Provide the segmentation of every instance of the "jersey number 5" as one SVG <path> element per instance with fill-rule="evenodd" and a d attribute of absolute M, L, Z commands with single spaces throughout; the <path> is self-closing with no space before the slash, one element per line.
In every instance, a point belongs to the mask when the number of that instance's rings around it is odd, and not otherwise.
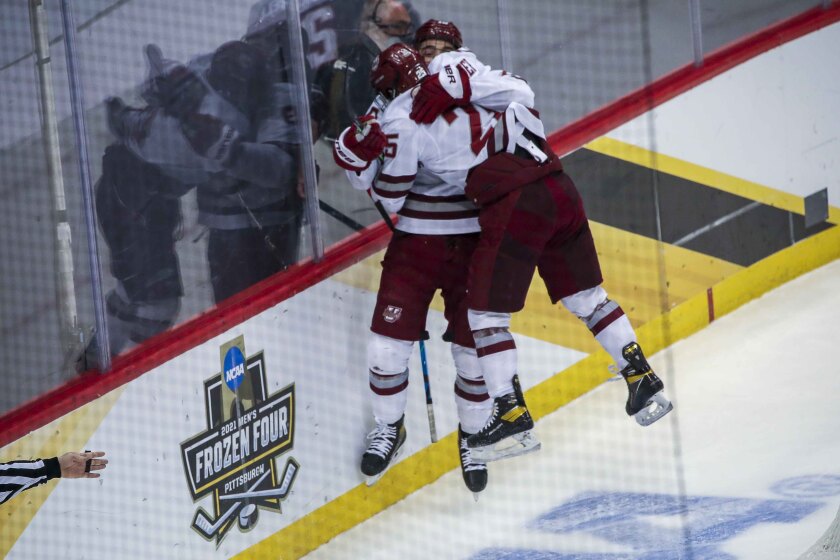
<path fill-rule="evenodd" d="M 395 158 L 397 150 L 397 142 L 398 134 L 386 134 L 387 143 L 382 153 L 384 157 L 392 159 Z"/>

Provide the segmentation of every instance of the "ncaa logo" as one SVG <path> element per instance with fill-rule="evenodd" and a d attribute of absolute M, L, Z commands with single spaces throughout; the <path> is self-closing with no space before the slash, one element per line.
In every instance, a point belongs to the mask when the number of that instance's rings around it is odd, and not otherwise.
<path fill-rule="evenodd" d="M 226 353 L 223 361 L 224 373 L 224 381 L 231 391 L 235 391 L 244 380 L 245 372 L 245 360 L 241 350 L 237 347 L 233 345 Z"/>

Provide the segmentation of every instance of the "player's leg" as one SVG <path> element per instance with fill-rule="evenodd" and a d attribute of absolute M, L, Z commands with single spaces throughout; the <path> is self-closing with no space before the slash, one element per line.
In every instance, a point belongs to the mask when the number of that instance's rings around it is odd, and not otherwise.
<path fill-rule="evenodd" d="M 482 209 L 480 220 L 482 230 L 479 245 L 473 255 L 470 272 L 468 318 L 475 342 L 478 358 L 489 394 L 493 401 L 493 413 L 481 431 L 467 439 L 476 459 L 493 460 L 520 454 L 539 448 L 539 444 L 530 432 L 533 422 L 520 389 L 517 374 L 517 348 L 509 327 L 511 314 L 522 309 L 541 250 L 550 233 L 545 226 L 552 223 L 550 217 L 545 214 L 551 208 L 545 204 L 545 191 L 529 185 Z"/>
<path fill-rule="evenodd" d="M 408 362 L 415 342 L 423 333 L 429 305 L 436 289 L 436 280 L 432 274 L 437 268 L 440 252 L 437 244 L 443 242 L 434 237 L 398 233 L 393 236 L 385 255 L 378 293 L 371 324 L 371 336 L 368 347 L 369 387 L 375 427 L 367 436 L 368 442 L 360 465 L 369 485 L 375 483 L 397 459 L 406 437 L 404 423 L 409 377 Z"/>
<path fill-rule="evenodd" d="M 474 459 L 487 462 L 539 450 L 540 444 L 530 431 L 534 425 L 520 386 L 517 372 L 517 352 L 515 343 L 509 328 L 511 314 L 476 310 L 470 309 L 469 319 L 476 345 L 476 351 L 488 392 L 492 399 L 492 408 L 488 420 L 478 432 L 466 438 Z"/>
<path fill-rule="evenodd" d="M 594 337 L 613 359 L 627 382 L 629 394 L 625 410 L 642 425 L 649 425 L 671 410 L 671 405 L 664 396 L 662 382 L 653 372 L 645 359 L 630 321 L 618 303 L 610 299 L 601 285 L 603 280 L 595 245 L 577 190 L 568 175 L 563 174 L 550 178 L 551 187 L 562 213 L 558 220 L 559 227 L 540 259 L 538 267 L 553 303 L 560 301 L 567 309 L 584 322 Z"/>
<path fill-rule="evenodd" d="M 470 448 L 466 444 L 466 439 L 484 426 L 492 411 L 492 400 L 488 395 L 476 353 L 474 341 L 467 317 L 467 285 L 470 259 L 479 239 L 479 234 L 448 236 L 445 265 L 441 270 L 441 294 L 444 301 L 444 314 L 447 320 L 447 331 L 444 338 L 452 343 L 451 350 L 456 372 L 454 387 L 454 397 L 459 420 L 458 450 L 463 479 L 467 487 L 476 497 L 486 487 L 488 478 L 487 464 L 473 459 Z"/>
<path fill-rule="evenodd" d="M 486 487 L 488 480 L 488 473 L 486 463 L 475 459 L 472 455 L 472 451 L 467 444 L 467 438 L 478 432 L 483 428 L 491 414 L 493 401 L 488 395 L 478 362 L 475 349 L 453 343 L 451 347 L 453 358 L 456 368 L 456 377 L 454 387 L 454 396 L 459 419 L 458 436 L 458 450 L 463 479 L 467 488 L 476 495 Z"/>
<path fill-rule="evenodd" d="M 396 459 L 406 438 L 406 431 L 404 425 L 404 415 L 407 402 L 408 374 L 408 363 L 413 347 L 413 342 L 391 338 L 373 332 L 368 344 L 369 385 L 375 426 L 367 436 L 368 443 L 361 460 L 361 471 L 367 477 L 369 485 L 374 483 Z"/>
<path fill-rule="evenodd" d="M 181 186 L 173 187 L 174 180 L 165 176 L 155 167 L 139 159 L 122 145 L 111 145 L 105 151 L 102 163 L 102 175 L 95 187 L 98 220 L 105 241 L 110 251 L 110 270 L 118 285 L 106 295 L 110 346 L 112 354 L 116 354 L 171 327 L 178 312 L 183 292 L 178 261 L 175 251 L 175 235 L 181 219 L 180 202 L 177 198 Z"/>

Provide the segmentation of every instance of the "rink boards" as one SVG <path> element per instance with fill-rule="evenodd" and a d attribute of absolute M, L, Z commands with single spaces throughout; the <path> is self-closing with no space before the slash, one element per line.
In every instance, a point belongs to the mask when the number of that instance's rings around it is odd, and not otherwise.
<path fill-rule="evenodd" d="M 440 442 L 430 446 L 418 356 L 412 358 L 407 417 L 407 456 L 373 488 L 365 487 L 357 465 L 370 424 L 365 353 L 365 340 L 381 253 L 377 254 L 250 319 L 4 449 L 4 457 L 43 456 L 74 448 L 105 449 L 112 463 L 101 482 L 71 481 L 36 489 L 7 505 L 3 545 L 10 558 L 26 557 L 34 550 L 59 556 L 71 540 L 86 548 L 103 545 L 102 535 L 123 535 L 136 542 L 137 557 L 165 556 L 176 546 L 180 558 L 274 557 L 279 549 L 296 558 L 458 466 L 453 433 L 457 425 L 450 393 L 453 380 L 448 349 L 435 335 L 427 346 Z M 773 287 L 840 256 L 840 229 L 831 228 L 746 268 L 681 248 L 661 245 L 639 235 L 596 224 L 593 229 L 607 276 L 618 280 L 608 287 L 629 313 L 649 354 L 707 325 L 709 321 Z M 244 337 L 248 367 L 263 375 L 268 399 L 289 389 L 294 403 L 286 408 L 290 444 L 269 450 L 266 458 L 240 457 L 243 468 L 231 470 L 216 490 L 193 501 L 183 443 L 209 432 L 207 385 L 220 376 L 220 347 L 240 336 Z M 521 374 L 533 414 L 539 419 L 605 382 L 610 376 L 606 354 L 586 348 L 587 332 L 539 295 L 537 280 L 525 310 L 514 326 L 521 358 Z M 192 526 L 201 508 L 208 519 L 217 521 L 224 510 L 225 484 L 245 479 L 268 458 L 272 488 L 280 487 L 290 465 L 297 465 L 295 477 L 283 501 L 263 504 L 253 525 L 242 531 L 235 515 L 219 528 L 219 536 L 208 539 Z M 620 277 L 624 262 L 648 259 L 653 267 L 660 258 L 673 278 L 668 294 L 660 290 L 654 274 L 648 286 Z M 430 313 L 429 332 L 439 334 L 444 329 L 441 311 Z M 676 304 L 669 312 L 656 316 L 652 309 L 665 295 Z M 227 494 L 242 490 L 243 483 L 227 488 Z M 252 423 L 245 437 L 255 438 Z"/>

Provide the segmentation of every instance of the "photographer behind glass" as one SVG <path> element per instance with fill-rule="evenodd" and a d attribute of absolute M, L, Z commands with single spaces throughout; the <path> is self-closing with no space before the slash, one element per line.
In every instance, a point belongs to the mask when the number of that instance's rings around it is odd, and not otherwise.
<path fill-rule="evenodd" d="M 366 0 L 361 8 L 358 24 L 358 31 L 351 42 L 340 47 L 338 57 L 332 64 L 322 66 L 316 76 L 315 89 L 322 95 L 324 106 L 319 112 L 323 121 L 321 125 L 325 139 L 332 140 L 351 123 L 356 115 L 365 114 L 376 94 L 368 82 L 373 61 L 382 50 L 396 43 L 411 43 L 420 18 L 409 2 L 398 0 Z"/>

